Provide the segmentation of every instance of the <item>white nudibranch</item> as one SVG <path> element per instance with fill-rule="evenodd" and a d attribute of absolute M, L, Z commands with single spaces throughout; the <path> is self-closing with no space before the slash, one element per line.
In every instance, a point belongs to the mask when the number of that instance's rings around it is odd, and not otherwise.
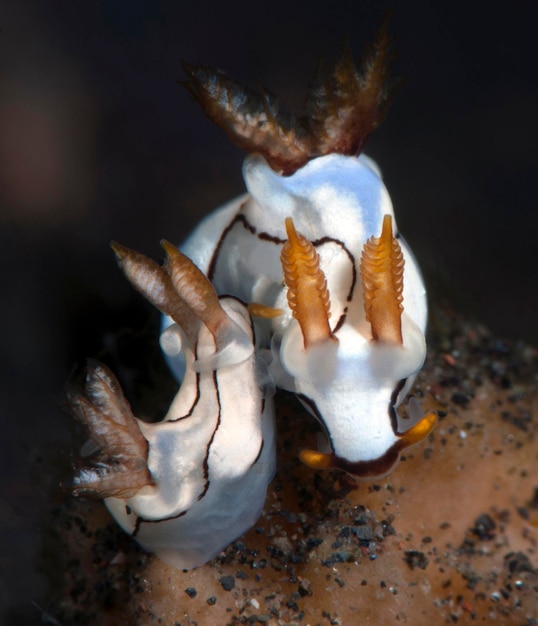
<path fill-rule="evenodd" d="M 274 414 L 272 402 L 258 385 L 254 349 L 254 331 L 246 306 L 234 297 L 219 298 L 210 283 L 191 261 L 170 244 L 163 242 L 169 258 L 165 269 L 144 256 L 117 244 L 113 246 L 122 268 L 133 285 L 154 305 L 172 318 L 179 336 L 185 363 L 185 378 L 163 421 L 156 423 L 146 423 L 134 417 L 115 377 L 104 365 L 92 361 L 87 374 L 85 393 L 72 388 L 68 393 L 68 400 L 74 414 L 101 449 L 97 462 L 81 470 L 75 478 L 73 488 L 76 494 L 105 498 L 106 505 L 120 526 L 144 547 L 177 568 L 194 568 L 212 558 L 255 523 L 263 507 L 267 487 L 275 472 Z"/>
<path fill-rule="evenodd" d="M 179 568 L 193 567 L 207 561 L 257 520 L 275 467 L 272 386 L 291 391 L 321 424 L 327 439 L 322 451 L 302 450 L 299 457 L 312 468 L 339 468 L 362 480 L 383 477 L 394 468 L 403 449 L 426 438 L 436 423 L 434 411 L 423 415 L 417 400 L 410 401 L 409 420 L 400 420 L 397 411 L 425 360 L 426 292 L 418 265 L 398 230 L 391 201 L 376 164 L 360 152 L 385 113 L 389 98 L 386 86 L 389 40 L 383 26 L 359 73 L 347 50 L 333 72 L 312 83 L 302 117 L 286 116 L 280 103 L 266 92 L 253 93 L 220 72 L 202 66 L 184 66 L 189 78 L 185 84 L 205 113 L 248 153 L 242 170 L 248 193 L 207 216 L 178 250 L 166 242 L 167 263 L 163 268 L 140 254 L 113 244 L 120 265 L 133 285 L 164 314 L 161 347 L 182 386 L 162 423 L 149 424 L 134 418 L 116 380 L 104 365 L 92 363 L 89 368 L 85 393 L 71 390 L 68 401 L 101 450 L 97 463 L 80 471 L 75 480 L 74 492 L 102 497 L 119 524 L 145 547 Z M 269 364 L 263 377 L 259 363 Z"/>
<path fill-rule="evenodd" d="M 398 418 L 396 410 L 410 388 L 426 357 L 425 332 L 427 317 L 426 291 L 416 261 L 396 229 L 393 207 L 385 187 L 367 159 L 333 154 L 316 158 L 288 177 L 274 172 L 260 155 L 248 156 L 243 169 L 249 194 L 209 216 L 182 246 L 208 274 L 218 292 L 234 294 L 244 300 L 282 311 L 282 315 L 271 317 L 267 343 L 273 358 L 270 370 L 277 387 L 293 392 L 324 427 L 332 452 L 301 451 L 300 458 L 313 468 L 340 468 L 362 479 L 382 478 L 394 467 L 402 450 L 429 435 L 437 418 L 432 411 L 405 426 Z"/>

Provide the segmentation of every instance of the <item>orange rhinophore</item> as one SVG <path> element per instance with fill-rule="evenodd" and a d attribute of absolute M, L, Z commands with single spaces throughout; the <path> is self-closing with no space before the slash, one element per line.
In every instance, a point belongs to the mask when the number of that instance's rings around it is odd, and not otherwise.
<path fill-rule="evenodd" d="M 362 281 L 364 305 L 366 314 L 366 319 L 371 325 L 373 339 L 377 341 L 402 344 L 401 314 L 402 314 L 404 259 L 398 240 L 393 236 L 392 227 L 392 219 L 391 215 L 384 215 L 382 230 L 380 237 L 373 236 L 365 243 L 361 257 L 360 272 Z"/>
<path fill-rule="evenodd" d="M 337 341 L 331 330 L 329 323 L 330 313 L 330 299 L 325 276 L 320 267 L 319 257 L 312 243 L 296 231 L 291 218 L 286 218 L 285 222 L 288 241 L 283 247 L 280 256 L 286 285 L 288 289 L 287 296 L 289 307 L 301 328 L 306 349 L 313 345 L 329 340 Z"/>

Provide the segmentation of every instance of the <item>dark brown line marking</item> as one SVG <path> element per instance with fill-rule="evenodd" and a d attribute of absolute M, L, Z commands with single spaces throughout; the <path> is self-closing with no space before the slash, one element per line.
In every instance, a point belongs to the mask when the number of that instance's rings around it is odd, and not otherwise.
<path fill-rule="evenodd" d="M 206 449 L 206 454 L 203 461 L 204 477 L 206 483 L 202 493 L 198 496 L 197 501 L 200 501 L 206 494 L 210 484 L 208 459 L 211 446 L 215 437 L 216 433 L 220 426 L 221 420 L 221 405 L 218 384 L 217 372 L 216 369 L 213 373 L 213 378 L 218 408 L 218 413 L 216 425 Z"/>
<path fill-rule="evenodd" d="M 249 469 L 251 469 L 258 461 L 262 453 L 264 446 L 264 440 L 262 439 L 260 447 L 255 459 L 254 460 L 251 464 Z"/>
<path fill-rule="evenodd" d="M 397 412 L 395 407 L 397 400 L 399 394 L 405 385 L 407 378 L 399 380 L 392 392 L 391 396 L 388 410 L 391 422 L 391 426 L 394 434 L 398 437 L 402 435 L 398 432 L 398 417 Z"/>
<path fill-rule="evenodd" d="M 210 440 L 207 445 L 206 452 L 203 463 L 203 465 L 205 484 L 203 489 L 197 499 L 199 502 L 206 494 L 210 484 L 208 459 L 211 446 L 221 422 L 221 405 L 218 387 L 217 373 L 214 370 L 213 375 L 213 380 L 214 382 L 218 408 L 218 415 L 216 424 Z M 145 519 L 139 516 L 137 518 L 132 536 L 135 537 L 138 533 L 142 523 L 150 524 L 151 523 L 159 523 L 179 518 L 186 514 L 191 509 L 186 509 L 178 514 L 163 518 L 152 520 Z"/>
<path fill-rule="evenodd" d="M 182 511 L 178 514 L 169 517 L 152 520 L 145 519 L 140 516 L 138 516 L 135 524 L 135 528 L 130 536 L 136 537 L 141 527 L 142 523 L 147 524 L 159 523 L 172 520 L 177 519 L 185 515 L 190 509 L 185 509 L 187 510 Z"/>
<path fill-rule="evenodd" d="M 236 216 L 236 221 L 241 223 L 245 229 L 247 229 L 250 233 L 254 235 L 257 233 L 257 229 L 251 224 L 248 221 L 244 214 L 239 214 L 239 212 Z"/>
<path fill-rule="evenodd" d="M 210 281 L 212 281 L 216 269 L 216 265 L 222 247 L 225 239 L 229 232 L 235 225 L 237 221 L 241 219 L 240 211 L 241 211 L 245 203 L 243 203 L 239 208 L 237 213 L 236 213 L 231 221 L 225 229 L 223 230 L 219 240 L 216 246 L 212 257 L 208 267 L 207 276 Z"/>
<path fill-rule="evenodd" d="M 361 477 L 374 479 L 386 475 L 397 462 L 401 451 L 399 442 L 395 442 L 383 455 L 376 459 L 365 461 L 358 461 L 352 462 L 340 457 L 333 455 L 331 462 L 331 467 L 340 469 Z"/>
<path fill-rule="evenodd" d="M 407 381 L 407 378 L 403 378 L 397 383 L 393 391 L 392 392 L 390 402 L 392 406 L 395 406 L 397 401 L 398 395 L 405 385 Z"/>
<path fill-rule="evenodd" d="M 174 419 L 168 421 L 171 423 L 177 422 L 189 417 L 193 414 L 194 410 L 200 399 L 200 393 L 201 395 L 200 386 L 200 373 L 196 371 L 196 396 L 193 403 L 190 408 L 188 412 L 184 415 Z M 194 347 L 194 355 L 195 361 L 197 358 L 197 352 L 198 344 L 196 343 Z"/>
<path fill-rule="evenodd" d="M 352 269 L 352 280 L 349 292 L 348 291 L 347 301 L 350 302 L 352 301 L 354 291 L 357 279 L 357 272 L 355 264 L 355 257 L 341 240 L 333 238 L 327 236 L 312 242 L 315 247 L 322 245 L 326 243 L 334 243 L 340 246 L 342 250 L 346 253 L 349 259 Z"/>
<path fill-rule="evenodd" d="M 276 245 L 281 245 L 285 244 L 287 240 L 271 235 L 270 234 L 263 231 L 259 233 L 258 232 L 257 236 L 260 240 L 275 244 Z"/>
<path fill-rule="evenodd" d="M 258 239 L 276 245 L 282 245 L 287 241 L 264 231 L 258 232 L 255 226 L 248 221 L 245 215 L 241 214 L 242 205 L 237 213 L 232 220 L 224 230 L 218 242 L 209 265 L 208 274 L 209 279 L 213 280 L 219 255 L 224 244 L 224 240 L 232 229 L 239 223 L 251 234 L 257 236 Z M 355 263 L 355 258 L 342 240 L 326 236 L 311 242 L 315 247 L 319 247 L 328 243 L 332 243 L 339 246 L 347 255 L 350 262 L 352 275 L 351 284 L 346 298 L 347 302 L 351 302 L 354 294 L 357 281 L 357 271 Z M 348 311 L 348 307 L 346 306 L 335 325 L 333 329 L 333 333 L 338 331 L 344 325 Z"/>
<path fill-rule="evenodd" d="M 296 394 L 296 396 L 305 406 L 309 407 L 310 411 L 315 417 L 323 428 L 329 440 L 331 447 L 334 453 L 334 447 L 332 439 L 328 428 L 323 417 L 316 404 L 315 401 L 310 398 L 304 394 Z"/>

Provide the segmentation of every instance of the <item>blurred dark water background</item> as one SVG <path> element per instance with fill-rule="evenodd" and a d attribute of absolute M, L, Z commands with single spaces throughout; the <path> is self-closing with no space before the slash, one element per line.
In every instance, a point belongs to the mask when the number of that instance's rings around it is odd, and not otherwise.
<path fill-rule="evenodd" d="M 347 34 L 357 59 L 390 5 L 386 2 L 191 2 L 167 0 L 52 0 L 3 0 L 0 7 L 0 275 L 1 286 L 0 408 L 2 452 L 0 456 L 0 623 L 39 623 L 54 596 L 44 540 L 58 475 L 70 464 L 72 425 L 61 409 L 64 387 L 87 357 L 114 350 L 114 339 L 128 328 L 156 333 L 158 318 L 132 290 L 117 269 L 108 243 L 112 238 L 160 259 L 159 239 L 181 240 L 202 216 L 243 190 L 241 175 L 242 154 L 203 115 L 175 80 L 182 77 L 180 59 L 215 65 L 254 86 L 258 81 L 297 108 L 320 54 L 334 60 Z M 538 101 L 535 3 L 516 1 L 508 5 L 459 1 L 441 4 L 413 0 L 395 5 L 391 21 L 398 54 L 393 72 L 406 78 L 383 125 L 373 134 L 367 151 L 381 166 L 396 209 L 399 226 L 418 256 L 429 285 L 431 301 L 448 303 L 488 325 L 498 336 L 538 344 L 536 150 L 538 142 Z"/>

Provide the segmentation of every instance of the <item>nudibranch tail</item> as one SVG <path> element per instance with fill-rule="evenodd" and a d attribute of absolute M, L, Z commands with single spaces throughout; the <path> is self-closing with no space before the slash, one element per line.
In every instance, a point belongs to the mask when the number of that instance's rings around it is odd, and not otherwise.
<path fill-rule="evenodd" d="M 342 56 L 337 63 L 331 77 L 322 68 L 310 84 L 306 105 L 308 123 L 317 139 L 317 150 L 319 154 L 336 153 L 350 155 L 357 155 L 362 151 L 370 134 L 384 120 L 390 101 L 390 92 L 386 85 L 390 63 L 390 48 L 391 40 L 388 34 L 387 22 L 385 18 L 370 49 L 362 58 L 360 72 L 356 68 L 349 45 L 345 46 Z"/>
<path fill-rule="evenodd" d="M 287 294 L 288 304 L 302 331 L 305 348 L 330 340 L 337 341 L 329 326 L 330 308 L 330 299 L 325 276 L 321 269 L 319 256 L 312 243 L 296 231 L 291 218 L 286 218 L 285 222 L 288 240 L 283 246 L 280 257 L 285 281 L 288 290 Z"/>
<path fill-rule="evenodd" d="M 382 230 L 380 238 L 374 236 L 369 239 L 364 246 L 361 258 L 360 271 L 362 282 L 364 303 L 367 321 L 371 324 L 373 340 L 391 343 L 402 344 L 401 316 L 402 312 L 404 259 L 398 240 L 392 234 L 392 219 L 391 215 L 384 215 Z"/>
<path fill-rule="evenodd" d="M 74 494 L 102 498 L 113 496 L 127 498 L 134 496 L 142 487 L 154 484 L 147 465 L 148 451 L 148 442 L 144 437 L 116 378 L 106 366 L 95 361 L 89 361 L 85 388 L 85 392 L 71 387 L 67 393 L 68 404 L 74 416 L 84 427 L 93 441 L 99 446 L 100 450 L 97 461 L 90 466 L 82 467 L 75 477 L 71 486 Z"/>
<path fill-rule="evenodd" d="M 177 294 L 167 271 L 153 260 L 140 253 L 113 241 L 111 246 L 116 255 L 119 265 L 132 285 L 150 302 L 163 313 L 169 316 L 181 327 L 192 344 L 198 333 L 199 322 L 187 305 Z"/>

